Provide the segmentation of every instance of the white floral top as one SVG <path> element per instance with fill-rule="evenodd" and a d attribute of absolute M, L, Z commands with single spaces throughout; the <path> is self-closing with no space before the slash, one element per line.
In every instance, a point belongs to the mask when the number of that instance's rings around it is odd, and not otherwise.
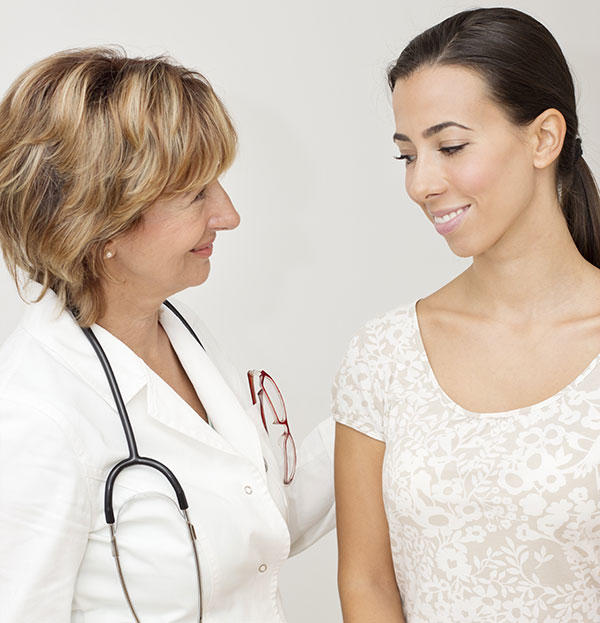
<path fill-rule="evenodd" d="M 408 623 L 464 622 L 483 623 L 563 623 L 600 621 L 600 354 L 566 389 L 531 407 L 496 413 L 472 413 L 460 407 L 447 396 L 436 381 L 421 340 L 414 304 L 400 308 L 368 323 L 352 341 L 333 387 L 333 410 L 336 420 L 386 444 L 382 475 L 384 504 L 388 521 L 395 572 Z"/>

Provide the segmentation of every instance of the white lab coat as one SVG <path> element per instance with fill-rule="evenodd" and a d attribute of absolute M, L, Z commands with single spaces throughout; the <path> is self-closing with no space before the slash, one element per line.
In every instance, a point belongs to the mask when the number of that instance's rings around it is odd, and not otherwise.
<path fill-rule="evenodd" d="M 133 621 L 118 581 L 103 509 L 104 482 L 110 468 L 127 455 L 126 441 L 104 371 L 86 338 L 68 312 L 57 313 L 56 296 L 50 291 L 40 302 L 30 305 L 21 323 L 0 349 L 0 615 L 1 623 L 123 623 Z M 285 621 L 278 593 L 278 573 L 287 557 L 312 543 L 333 527 L 332 423 L 328 420 L 312 432 L 299 449 L 299 467 L 292 486 L 283 486 L 277 459 L 241 380 L 189 308 L 177 305 L 203 342 L 206 353 L 172 312 L 163 307 L 160 320 L 212 423 L 213 429 L 124 344 L 99 326 L 92 327 L 111 363 L 130 416 L 141 455 L 157 459 L 171 469 L 184 487 L 196 532 L 203 586 L 204 623 L 281 623 Z M 137 467 L 126 469 L 115 481 L 114 508 L 119 517 L 117 534 L 127 583 L 142 623 L 191 623 L 197 620 L 197 588 L 189 539 L 167 480 L 152 469 Z"/>

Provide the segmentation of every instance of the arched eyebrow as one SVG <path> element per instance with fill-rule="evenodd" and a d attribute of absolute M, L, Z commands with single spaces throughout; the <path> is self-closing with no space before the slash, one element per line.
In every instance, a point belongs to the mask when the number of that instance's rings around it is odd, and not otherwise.
<path fill-rule="evenodd" d="M 472 129 L 459 123 L 452 121 L 446 121 L 430 127 L 423 131 L 422 136 L 425 138 L 429 138 L 445 129 L 445 128 L 453 126 L 470 131 L 474 131 Z M 394 141 L 411 142 L 408 136 L 398 133 L 394 133 L 393 138 Z"/>

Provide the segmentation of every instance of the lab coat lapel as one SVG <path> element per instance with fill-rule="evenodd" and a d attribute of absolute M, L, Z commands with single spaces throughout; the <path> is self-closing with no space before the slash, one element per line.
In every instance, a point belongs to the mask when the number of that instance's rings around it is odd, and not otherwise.
<path fill-rule="evenodd" d="M 245 456 L 264 473 L 264 466 L 260 444 L 254 425 L 235 395 L 210 357 L 173 313 L 163 308 L 160 319 L 161 323 L 167 334 L 207 413 L 213 427 L 228 443 L 236 452 Z M 201 334 L 198 339 L 202 340 Z"/>

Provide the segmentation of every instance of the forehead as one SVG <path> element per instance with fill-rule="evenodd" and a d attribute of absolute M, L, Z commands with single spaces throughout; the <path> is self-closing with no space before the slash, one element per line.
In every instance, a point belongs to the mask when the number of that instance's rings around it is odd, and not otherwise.
<path fill-rule="evenodd" d="M 486 82 L 475 71 L 461 67 L 436 65 L 421 68 L 405 79 L 397 81 L 393 91 L 393 105 L 397 131 L 412 136 L 416 132 L 421 133 L 424 129 L 445 121 L 455 121 L 476 130 L 493 123 L 507 120 L 503 110 L 490 98 Z"/>

